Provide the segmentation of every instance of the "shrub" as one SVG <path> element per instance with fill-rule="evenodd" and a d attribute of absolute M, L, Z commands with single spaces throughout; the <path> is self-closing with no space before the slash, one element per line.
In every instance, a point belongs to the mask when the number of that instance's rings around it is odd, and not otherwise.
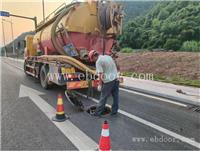
<path fill-rule="evenodd" d="M 196 52 L 200 52 L 200 42 L 192 41 L 185 41 L 182 46 L 181 49 L 183 51 L 189 51 Z"/>
<path fill-rule="evenodd" d="M 133 51 L 133 49 L 129 47 L 124 47 L 126 48 L 122 48 L 121 52 L 124 53 L 132 53 Z"/>
<path fill-rule="evenodd" d="M 181 44 L 180 40 L 176 39 L 168 39 L 165 44 L 164 47 L 165 49 L 170 50 L 170 49 L 175 50 L 179 50 L 181 46 Z"/>

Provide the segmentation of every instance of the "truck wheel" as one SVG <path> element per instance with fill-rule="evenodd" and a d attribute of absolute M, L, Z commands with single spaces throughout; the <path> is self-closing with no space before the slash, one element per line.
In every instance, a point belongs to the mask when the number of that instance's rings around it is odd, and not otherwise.
<path fill-rule="evenodd" d="M 49 84 L 48 71 L 48 70 L 45 65 L 43 65 L 40 70 L 40 81 L 41 85 L 44 89 L 48 89 L 50 85 Z"/>

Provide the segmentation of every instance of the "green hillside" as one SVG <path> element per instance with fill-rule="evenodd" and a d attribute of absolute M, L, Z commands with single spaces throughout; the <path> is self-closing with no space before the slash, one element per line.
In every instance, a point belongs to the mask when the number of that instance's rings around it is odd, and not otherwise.
<path fill-rule="evenodd" d="M 123 7 L 125 13 L 124 22 L 125 23 L 135 18 L 135 17 L 139 17 L 138 16 L 146 14 L 156 3 L 155 1 L 119 1 L 120 5 L 121 3 Z"/>
<path fill-rule="evenodd" d="M 155 5 L 153 7 L 145 16 L 140 16 L 129 22 L 125 26 L 123 35 L 119 39 L 121 47 L 130 47 L 134 49 L 147 49 L 164 48 L 167 50 L 171 50 L 196 51 L 200 51 L 200 2 L 196 1 L 170 1 L 166 2 L 159 2 Z"/>

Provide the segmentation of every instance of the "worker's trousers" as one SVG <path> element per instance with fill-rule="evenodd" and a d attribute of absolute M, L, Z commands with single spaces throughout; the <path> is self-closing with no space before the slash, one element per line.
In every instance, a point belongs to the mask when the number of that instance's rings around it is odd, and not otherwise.
<path fill-rule="evenodd" d="M 119 81 L 117 80 L 112 81 L 107 83 L 104 83 L 102 86 L 101 94 L 99 104 L 98 102 L 97 108 L 95 112 L 96 115 L 101 115 L 101 114 L 104 110 L 105 109 L 105 105 L 109 96 L 112 95 L 113 99 L 112 112 L 113 114 L 117 113 L 119 106 Z"/>

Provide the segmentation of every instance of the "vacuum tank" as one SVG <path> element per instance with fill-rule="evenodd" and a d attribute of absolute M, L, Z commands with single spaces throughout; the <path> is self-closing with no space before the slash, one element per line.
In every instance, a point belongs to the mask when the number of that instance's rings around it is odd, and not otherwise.
<path fill-rule="evenodd" d="M 104 0 L 100 0 L 101 1 L 79 2 L 73 3 L 65 6 L 55 13 L 53 17 L 49 19 L 39 25 L 33 38 L 33 48 L 41 51 L 41 55 L 66 55 L 78 58 L 78 59 L 88 61 L 88 52 L 94 49 L 100 52 L 100 54 L 106 54 L 111 55 L 116 47 L 116 36 L 121 33 L 122 23 L 122 14 L 121 5 L 118 4 L 111 1 Z"/>

